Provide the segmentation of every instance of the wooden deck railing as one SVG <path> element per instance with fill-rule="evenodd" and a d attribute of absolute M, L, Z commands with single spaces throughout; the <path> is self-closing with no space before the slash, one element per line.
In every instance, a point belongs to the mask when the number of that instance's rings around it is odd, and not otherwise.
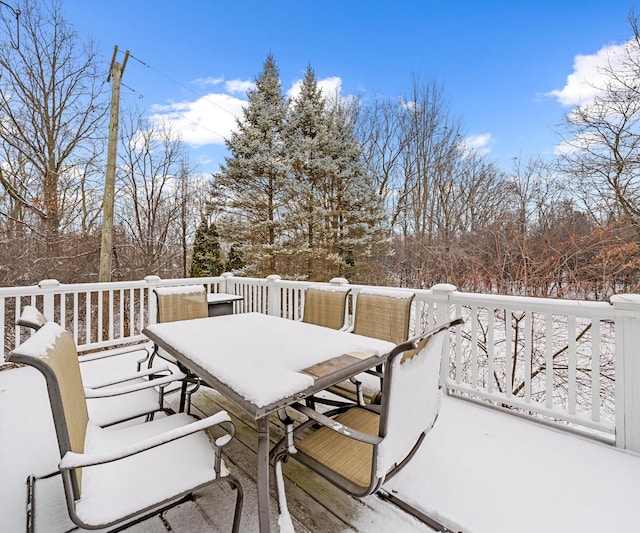
<path fill-rule="evenodd" d="M 463 293 L 444 283 L 428 290 L 414 290 L 416 296 L 412 316 L 412 333 L 417 333 L 450 316 L 463 316 L 466 322 L 452 334 L 448 355 L 443 360 L 442 384 L 446 393 L 480 401 L 615 443 L 620 447 L 640 452 L 640 395 L 632 393 L 640 386 L 640 357 L 636 356 L 640 346 L 640 295 L 613 296 L 610 303 Z M 158 286 L 193 284 L 204 284 L 209 292 L 224 292 L 243 296 L 234 306 L 236 312 L 263 312 L 294 320 L 301 317 L 305 289 L 314 283 L 284 280 L 275 275 L 264 278 L 242 278 L 226 274 L 220 277 L 204 278 L 166 279 L 150 276 L 141 281 L 66 285 L 47 279 L 32 287 L 0 288 L 0 323 L 7 352 L 22 342 L 30 333 L 14 324 L 24 305 L 36 305 L 48 318 L 63 324 L 72 334 L 81 351 L 103 348 L 143 340 L 142 327 L 156 320 L 152 289 Z M 352 300 L 365 286 L 350 284 Z M 335 278 L 329 284 L 348 285 L 347 279 Z M 388 291 L 408 289 L 383 288 Z"/>

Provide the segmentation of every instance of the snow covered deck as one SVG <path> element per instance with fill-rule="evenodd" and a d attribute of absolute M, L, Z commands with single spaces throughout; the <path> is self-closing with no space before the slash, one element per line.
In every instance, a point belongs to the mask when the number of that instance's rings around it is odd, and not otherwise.
<path fill-rule="evenodd" d="M 475 533 L 579 532 L 584 533 L 633 529 L 640 486 L 640 456 L 457 399 L 446 396 L 436 426 L 411 464 L 384 488 L 398 497 L 454 530 Z M 31 473 L 40 474 L 54 470 L 59 457 L 43 378 L 32 368 L 0 370 L 0 513 L 3 531 L 20 532 L 25 531 L 26 476 Z M 427 532 L 432 530 L 376 495 L 358 501 L 348 497 L 292 461 L 285 466 L 289 504 L 297 532 L 364 531 Z M 257 440 L 254 424 L 245 413 L 210 389 L 204 389 L 194 399 L 195 411 L 209 415 L 223 408 L 229 411 L 237 428 L 236 438 L 226 449 L 230 465 L 245 489 L 245 504 L 241 525 L 242 531 L 257 531 L 254 451 Z M 213 487 L 163 517 L 173 532 L 228 531 L 231 518 L 229 509 L 233 496 L 225 487 Z M 58 477 L 37 489 L 37 532 L 58 532 L 70 527 Z M 158 517 L 133 527 L 129 531 L 164 531 L 169 530 Z M 280 435 L 279 422 L 273 420 L 272 433 L 274 439 Z M 275 513 L 271 522 L 276 527 Z"/>

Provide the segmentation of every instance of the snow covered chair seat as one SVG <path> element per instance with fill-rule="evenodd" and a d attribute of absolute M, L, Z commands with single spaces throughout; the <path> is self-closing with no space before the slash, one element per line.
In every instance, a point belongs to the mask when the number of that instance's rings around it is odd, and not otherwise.
<path fill-rule="evenodd" d="M 347 299 L 351 288 L 339 287 L 322 288 L 309 288 L 304 292 L 303 322 L 331 328 L 338 330 L 346 329 L 347 320 L 346 307 Z"/>
<path fill-rule="evenodd" d="M 159 287 L 154 290 L 157 302 L 157 322 L 160 323 L 195 319 L 208 317 L 208 306 L 206 289 L 201 285 L 181 286 Z M 156 356 L 173 365 L 177 365 L 186 375 L 179 390 L 180 394 L 179 412 L 190 412 L 191 396 L 201 385 L 209 386 L 205 383 L 201 383 L 198 377 L 178 363 L 176 359 L 155 344 L 149 363 L 151 369 Z"/>
<path fill-rule="evenodd" d="M 275 445 L 271 453 L 278 482 L 282 480 L 280 462 L 290 457 L 298 461 L 353 496 L 362 497 L 373 493 L 410 461 L 438 416 L 441 396 L 439 381 L 443 342 L 447 337 L 449 328 L 463 321 L 457 318 L 396 346 L 388 358 L 384 368 L 382 403 L 378 405 L 346 406 L 321 414 L 298 402 L 293 408 L 309 418 L 295 428 L 289 427 L 286 436 Z M 281 516 L 287 516 L 286 501 L 279 497 Z M 285 493 L 281 485 L 278 491 L 279 496 Z"/>
<path fill-rule="evenodd" d="M 139 370 L 140 361 L 148 359 L 150 352 L 150 342 L 141 345 L 118 348 L 78 356 L 89 414 L 94 423 L 103 427 L 142 417 L 149 421 L 158 412 L 172 413 L 170 407 L 165 404 L 165 388 L 183 380 L 185 375 L 168 365 L 152 370 Z M 26 305 L 22 310 L 17 324 L 37 331 L 48 322 L 46 316 L 33 306 Z"/>
<path fill-rule="evenodd" d="M 233 531 L 238 531 L 242 500 L 242 490 L 236 479 L 230 476 L 221 454 L 221 448 L 233 438 L 234 428 L 227 413 L 223 411 L 199 421 L 186 414 L 177 414 L 153 420 L 148 423 L 116 428 L 101 428 L 91 420 L 87 409 L 75 344 L 71 336 L 58 324 L 49 321 L 8 356 L 11 361 L 30 365 L 42 373 L 46 381 L 61 458 L 60 466 L 70 519 L 81 528 L 96 529 L 144 519 L 177 504 L 194 491 L 214 482 L 225 481 L 237 490 Z M 27 502 L 27 524 L 35 524 L 35 499 Z M 216 425 L 222 435 L 211 441 L 205 429 Z M 28 478 L 29 496 L 35 494 L 35 481 L 51 475 Z"/>
<path fill-rule="evenodd" d="M 412 304 L 415 293 L 407 291 L 393 291 L 370 290 L 362 289 L 355 298 L 353 333 L 389 341 L 399 345 L 408 339 Z M 362 406 L 366 403 L 376 403 L 380 401 L 382 369 L 378 367 L 377 371 L 371 371 L 367 374 L 361 374 L 350 380 L 346 380 L 328 389 L 331 393 Z"/>

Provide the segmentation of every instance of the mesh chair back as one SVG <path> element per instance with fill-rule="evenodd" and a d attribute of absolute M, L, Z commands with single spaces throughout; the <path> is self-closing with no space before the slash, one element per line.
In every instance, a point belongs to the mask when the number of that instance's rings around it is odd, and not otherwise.
<path fill-rule="evenodd" d="M 33 366 L 45 376 L 61 457 L 69 451 L 83 453 L 88 422 L 88 414 L 76 348 L 73 338 L 59 325 L 53 322 L 48 322 L 9 355 L 9 360 Z M 77 480 L 72 475 L 72 482 L 75 494 L 80 497 L 81 469 L 76 471 Z"/>
<path fill-rule="evenodd" d="M 406 291 L 398 294 L 378 293 L 361 291 L 356 298 L 353 333 L 388 341 L 399 344 L 407 340 L 409 332 L 411 305 L 415 294 Z"/>
<path fill-rule="evenodd" d="M 383 382 L 383 400 L 380 424 L 380 434 L 385 439 L 378 445 L 377 472 L 378 477 L 383 477 L 393 466 L 406 457 L 424 433 L 429 430 L 434 423 L 439 412 L 441 397 L 439 382 L 441 359 L 444 341 L 448 335 L 449 330 L 445 329 L 418 342 L 417 349 L 398 354 L 390 359 L 385 367 L 385 378 Z"/>
<path fill-rule="evenodd" d="M 37 330 L 41 328 L 47 321 L 47 319 L 43 313 L 33 306 L 27 304 L 23 309 L 19 318 L 17 321 L 17 325 L 30 328 Z"/>
<path fill-rule="evenodd" d="M 347 297 L 350 291 L 350 288 L 340 288 L 324 289 L 310 288 L 305 291 L 304 298 L 304 303 L 303 322 L 336 329 L 341 329 L 345 324 L 345 313 Z"/>
<path fill-rule="evenodd" d="M 208 316 L 208 308 L 206 291 L 203 286 L 182 286 L 180 287 L 170 287 L 156 288 L 154 291 L 157 297 L 158 307 L 157 322 L 168 322 L 199 318 L 204 318 Z"/>

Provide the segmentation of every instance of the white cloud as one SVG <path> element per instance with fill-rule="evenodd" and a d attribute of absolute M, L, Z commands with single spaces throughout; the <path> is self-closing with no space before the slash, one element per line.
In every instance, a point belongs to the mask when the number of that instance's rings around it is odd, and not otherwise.
<path fill-rule="evenodd" d="M 231 133 L 236 127 L 236 117 L 242 115 L 242 107 L 246 105 L 246 101 L 227 94 L 217 93 L 210 93 L 192 102 L 186 101 L 173 103 L 165 105 L 156 105 L 152 107 L 153 114 L 151 120 L 159 123 L 163 122 L 167 123 L 180 132 L 184 142 L 195 146 L 200 146 L 212 144 L 219 145 L 224 145 L 224 139 L 229 137 Z"/>
<path fill-rule="evenodd" d="M 554 154 L 560 156 L 568 156 L 581 151 L 589 149 L 600 142 L 598 136 L 592 132 L 587 132 L 570 140 L 566 140 L 555 146 L 554 150 Z"/>
<path fill-rule="evenodd" d="M 194 146 L 217 145 L 224 145 L 224 141 L 237 128 L 236 117 L 242 117 L 242 108 L 247 104 L 247 100 L 243 97 L 248 90 L 256 87 L 253 82 L 238 80 L 231 80 L 225 81 L 221 78 L 210 77 L 197 79 L 192 82 L 201 85 L 223 85 L 223 92 L 211 93 L 200 97 L 194 101 L 184 101 L 152 106 L 150 119 L 158 124 L 167 124 L 181 134 L 182 140 L 186 143 Z M 318 80 L 318 84 L 326 98 L 341 97 L 341 88 L 342 80 L 338 77 L 330 77 Z M 297 80 L 287 92 L 287 96 L 294 96 L 299 94 L 302 80 Z"/>
<path fill-rule="evenodd" d="M 470 136 L 465 139 L 461 141 L 461 147 L 464 152 L 475 152 L 481 155 L 485 155 L 491 152 L 490 144 L 493 136 L 489 133 L 483 133 L 485 134 L 474 135 Z"/>
<path fill-rule="evenodd" d="M 193 80 L 193 83 L 200 86 L 213 85 L 218 85 L 223 82 L 224 82 L 224 78 L 220 77 L 221 78 L 207 77 L 205 78 L 200 78 Z"/>
<path fill-rule="evenodd" d="M 318 86 L 321 90 L 324 98 L 329 99 L 336 97 L 341 98 L 341 89 L 342 81 L 340 77 L 335 76 L 317 80 Z M 289 90 L 287 91 L 286 96 L 290 98 L 296 98 L 300 93 L 303 80 L 301 79 L 294 82 Z"/>
<path fill-rule="evenodd" d="M 594 54 L 588 55 L 577 54 L 574 59 L 573 71 L 567 78 L 565 86 L 561 89 L 552 90 L 546 95 L 556 98 L 561 104 L 566 106 L 585 105 L 592 103 L 595 97 L 608 79 L 603 69 L 616 66 L 626 55 L 626 47 L 630 45 L 630 42 L 618 45 L 606 45 Z"/>
<path fill-rule="evenodd" d="M 227 92 L 234 94 L 245 94 L 249 90 L 255 88 L 255 83 L 250 81 L 238 80 L 230 80 L 225 83 L 225 88 Z"/>

